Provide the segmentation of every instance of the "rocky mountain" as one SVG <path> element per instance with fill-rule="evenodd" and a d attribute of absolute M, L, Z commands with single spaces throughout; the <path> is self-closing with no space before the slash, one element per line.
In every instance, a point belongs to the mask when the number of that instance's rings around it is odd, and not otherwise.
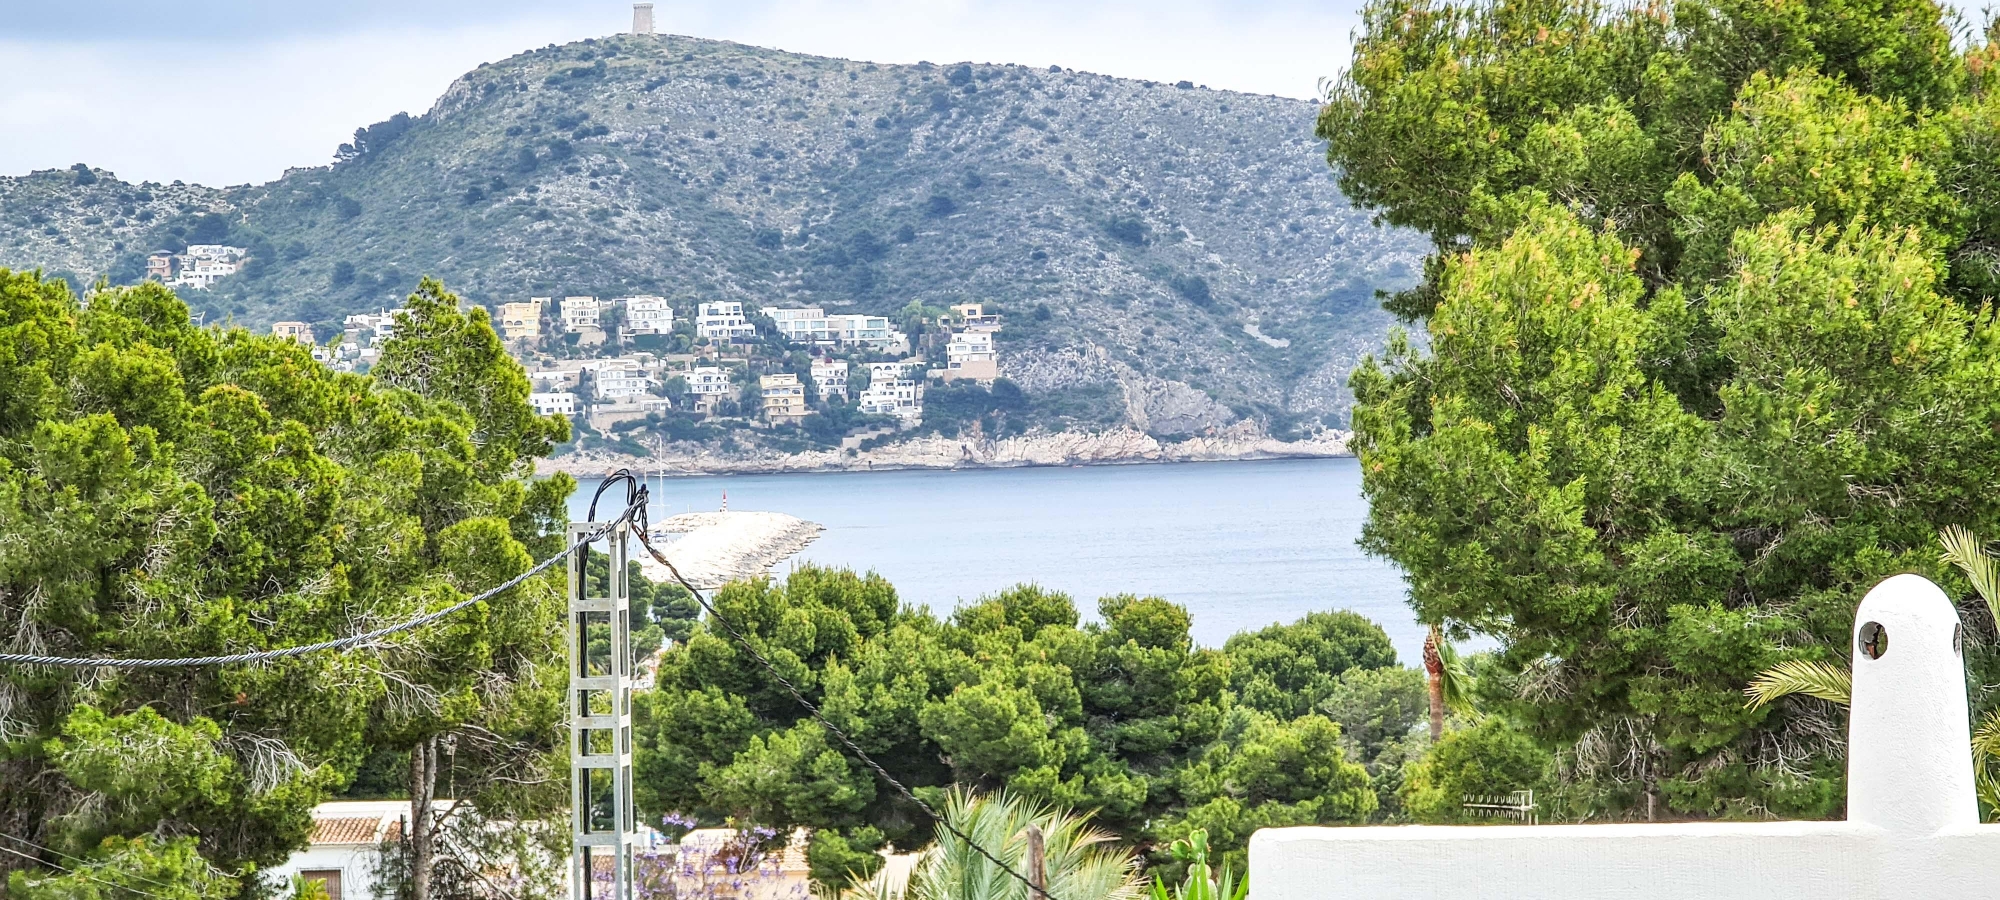
<path fill-rule="evenodd" d="M 1359 356 L 1379 347 L 1391 323 L 1372 295 L 1413 282 L 1426 247 L 1417 235 L 1378 227 L 1343 199 L 1312 135 L 1312 102 L 1010 65 L 876 65 L 676 36 L 620 36 L 534 50 L 465 74 L 422 116 L 400 116 L 361 130 L 330 165 L 293 169 L 272 183 L 223 188 L 129 183 L 87 166 L 0 179 L 0 265 L 129 282 L 142 276 L 145 250 L 222 241 L 252 248 L 245 272 L 185 297 L 214 321 L 309 320 L 326 338 L 347 313 L 393 306 L 421 274 L 437 275 L 467 298 L 491 305 L 533 295 L 658 293 L 687 308 L 710 298 L 891 314 L 911 303 L 989 302 L 1004 310 L 1003 371 L 1034 395 L 1074 394 L 1153 434 L 1188 434 L 1248 417 L 1290 428 L 1343 418 L 1346 373 Z"/>

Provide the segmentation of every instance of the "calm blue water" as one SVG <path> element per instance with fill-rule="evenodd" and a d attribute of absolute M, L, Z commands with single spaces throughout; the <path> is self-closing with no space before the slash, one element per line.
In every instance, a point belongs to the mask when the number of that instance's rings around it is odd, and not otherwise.
<path fill-rule="evenodd" d="M 1366 512 L 1355 459 L 1329 459 L 1155 465 L 690 477 L 653 480 L 654 516 L 718 508 L 726 490 L 731 509 L 778 511 L 820 523 L 827 529 L 798 559 L 879 572 L 896 586 L 902 598 L 940 612 L 1018 583 L 1030 581 L 1071 594 L 1089 616 L 1099 596 L 1126 592 L 1164 597 L 1190 609 L 1196 641 L 1215 647 L 1238 631 L 1296 619 L 1309 611 L 1344 608 L 1358 611 L 1385 627 L 1405 664 L 1415 664 L 1423 637 L 1405 602 L 1406 588 L 1397 568 L 1355 547 Z M 582 519 L 595 479 L 587 480 L 572 503 L 572 517 Z"/>

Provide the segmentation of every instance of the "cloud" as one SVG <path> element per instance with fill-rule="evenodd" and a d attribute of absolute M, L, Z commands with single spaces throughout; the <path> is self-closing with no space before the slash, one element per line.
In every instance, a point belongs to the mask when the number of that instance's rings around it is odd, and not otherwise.
<path fill-rule="evenodd" d="M 122 0 L 79 5 L 0 0 L 0 14 L 9 16 L 8 36 L 0 41 L 0 132 L 0 174 L 89 162 L 129 180 L 186 181 L 215 185 L 270 181 L 288 167 L 323 164 L 355 128 L 401 112 L 421 113 L 458 76 L 480 64 L 544 45 L 611 33 L 629 24 L 629 3 L 550 4 L 513 0 L 364 0 L 308 6 L 247 0 L 200 0 L 171 6 Z M 757 0 L 705 4 L 655 0 L 659 30 L 816 54 L 891 63 L 969 61 L 1063 66 L 1114 75 L 1305 98 L 1344 61 L 1359 2 L 1167 0 L 1019 0 L 1007 3 L 948 0 Z"/>

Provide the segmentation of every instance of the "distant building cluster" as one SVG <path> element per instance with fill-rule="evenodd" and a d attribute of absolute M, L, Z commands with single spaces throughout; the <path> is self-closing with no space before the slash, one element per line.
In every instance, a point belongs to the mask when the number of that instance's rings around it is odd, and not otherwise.
<path fill-rule="evenodd" d="M 907 335 L 883 315 L 827 313 L 824 308 L 767 306 L 750 310 L 739 300 L 694 303 L 691 318 L 658 295 L 637 295 L 607 299 L 589 295 L 539 297 L 498 304 L 496 326 L 510 350 L 526 367 L 533 386 L 529 400 L 539 414 L 570 416 L 602 432 L 635 419 L 672 412 L 758 419 L 771 426 L 797 425 L 824 405 L 852 403 L 861 414 L 893 417 L 899 427 L 912 427 L 922 422 L 926 383 L 965 380 L 990 385 L 998 376 L 1000 316 L 977 303 L 956 305 Z M 272 334 L 311 346 L 314 357 L 342 371 L 364 371 L 379 359 L 383 342 L 394 336 L 400 308 L 346 316 L 339 339 L 320 345 L 309 322 L 274 322 Z M 808 353 L 771 350 L 774 338 Z"/>
<path fill-rule="evenodd" d="M 195 244 L 178 253 L 162 250 L 150 254 L 147 259 L 147 277 L 175 287 L 186 287 L 204 290 L 210 289 L 216 281 L 238 273 L 247 259 L 247 248 L 215 244 Z"/>

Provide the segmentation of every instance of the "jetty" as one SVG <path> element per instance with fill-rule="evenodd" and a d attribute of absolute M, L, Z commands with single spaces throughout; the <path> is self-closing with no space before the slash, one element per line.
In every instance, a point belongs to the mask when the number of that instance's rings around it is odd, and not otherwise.
<path fill-rule="evenodd" d="M 653 524 L 651 531 L 662 552 L 685 579 L 699 589 L 710 590 L 736 580 L 759 577 L 803 550 L 824 530 L 821 525 L 779 512 L 725 511 L 680 513 Z M 656 581 L 672 581 L 671 575 L 656 561 L 643 554 L 639 557 L 645 576 Z"/>

